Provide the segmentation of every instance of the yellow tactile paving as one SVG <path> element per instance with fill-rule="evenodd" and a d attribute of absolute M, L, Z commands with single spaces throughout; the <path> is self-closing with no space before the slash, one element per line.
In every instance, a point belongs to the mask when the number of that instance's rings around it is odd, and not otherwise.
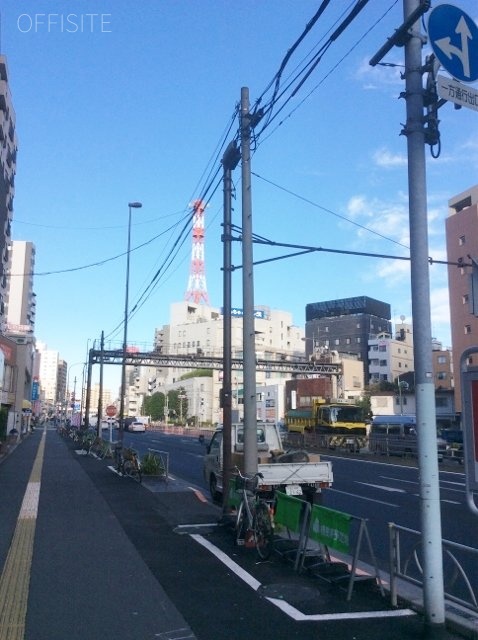
<path fill-rule="evenodd" d="M 23 500 L 9 552 L 0 579 L 0 640 L 23 640 L 25 628 L 32 557 L 40 488 L 41 473 L 43 462 L 46 433 L 44 430 L 27 487 Z"/>

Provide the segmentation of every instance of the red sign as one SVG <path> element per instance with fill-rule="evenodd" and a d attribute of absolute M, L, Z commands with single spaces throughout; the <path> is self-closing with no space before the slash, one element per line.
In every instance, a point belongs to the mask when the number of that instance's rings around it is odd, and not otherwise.
<path fill-rule="evenodd" d="M 106 409 L 106 415 L 109 417 L 113 417 L 116 415 L 117 411 L 116 407 L 113 405 L 109 405 Z"/>

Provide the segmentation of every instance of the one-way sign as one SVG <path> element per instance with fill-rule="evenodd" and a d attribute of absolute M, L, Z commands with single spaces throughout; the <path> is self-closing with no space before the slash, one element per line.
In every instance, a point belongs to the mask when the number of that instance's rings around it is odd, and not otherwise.
<path fill-rule="evenodd" d="M 437 6 L 431 11 L 428 23 L 428 31 L 430 43 L 435 54 L 442 65 L 453 77 L 464 82 L 472 82 L 478 79 L 478 28 L 474 21 L 462 10 L 452 5 L 443 4 Z"/>

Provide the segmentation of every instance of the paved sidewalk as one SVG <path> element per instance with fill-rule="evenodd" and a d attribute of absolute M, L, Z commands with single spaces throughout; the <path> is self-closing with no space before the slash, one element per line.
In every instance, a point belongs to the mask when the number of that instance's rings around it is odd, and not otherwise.
<path fill-rule="evenodd" d="M 220 525 L 221 509 L 206 501 L 183 482 L 160 483 L 148 481 L 142 486 L 109 470 L 107 461 L 77 454 L 72 440 L 61 438 L 54 430 L 36 431 L 19 444 L 0 464 L 0 564 L 8 568 L 20 523 L 26 518 L 35 531 L 30 562 L 23 546 L 15 574 L 23 574 L 23 581 L 7 580 L 3 571 L 0 586 L 10 606 L 0 605 L 0 639 L 53 640 L 178 640 L 182 639 L 215 640 L 273 639 L 330 640 L 341 637 L 345 640 L 411 640 L 424 635 L 423 619 L 404 604 L 402 611 L 393 610 L 376 590 L 358 589 L 350 604 L 338 590 L 295 573 L 284 561 L 257 563 L 254 550 L 235 547 L 228 527 Z M 439 635 L 447 640 L 462 637 L 451 631 Z M 37 511 L 34 507 L 35 494 L 31 487 L 38 487 Z M 41 463 L 40 482 L 33 476 Z M 26 598 L 20 595 L 26 579 Z M 44 454 L 39 453 L 44 438 Z M 25 495 L 29 501 L 25 512 Z"/>

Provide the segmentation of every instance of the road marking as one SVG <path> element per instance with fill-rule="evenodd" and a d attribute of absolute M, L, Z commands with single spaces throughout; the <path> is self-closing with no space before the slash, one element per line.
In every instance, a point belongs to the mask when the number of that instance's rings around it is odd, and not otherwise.
<path fill-rule="evenodd" d="M 386 491 L 393 492 L 402 493 L 406 493 L 405 489 L 401 489 L 393 487 L 389 487 L 382 485 L 375 484 L 364 482 L 358 481 L 354 481 L 358 484 L 359 484 L 375 488 Z"/>
<path fill-rule="evenodd" d="M 399 617 L 415 615 L 417 613 L 409 609 L 392 610 L 382 611 L 370 611 L 328 614 L 304 614 L 294 607 L 282 599 L 268 597 L 264 598 L 277 607 L 287 615 L 296 621 L 326 621 L 335 620 L 394 617 Z M 242 580 L 255 591 L 259 590 L 261 583 L 248 573 L 227 555 L 209 541 L 199 534 L 190 534 L 193 539 L 208 550 Z"/>
<path fill-rule="evenodd" d="M 22 640 L 24 636 L 33 549 L 41 482 L 41 474 L 43 463 L 46 433 L 46 429 L 44 429 L 17 521 L 11 544 L 0 580 L 0 639 L 5 640 Z"/>
<path fill-rule="evenodd" d="M 197 542 L 207 549 L 234 573 L 254 590 L 256 591 L 261 587 L 261 583 L 248 573 L 226 554 L 199 534 L 191 534 L 191 537 Z"/>
<path fill-rule="evenodd" d="M 190 486 L 188 486 L 188 490 L 189 488 L 195 495 L 198 500 L 204 503 L 207 503 L 208 501 L 206 497 L 204 495 L 200 490 Z"/>
<path fill-rule="evenodd" d="M 348 492 L 342 491 L 332 487 L 327 489 L 328 494 L 333 492 L 341 494 L 346 495 L 359 499 L 381 504 L 395 508 L 400 506 L 395 504 L 379 500 L 366 497 L 359 494 Z"/>

